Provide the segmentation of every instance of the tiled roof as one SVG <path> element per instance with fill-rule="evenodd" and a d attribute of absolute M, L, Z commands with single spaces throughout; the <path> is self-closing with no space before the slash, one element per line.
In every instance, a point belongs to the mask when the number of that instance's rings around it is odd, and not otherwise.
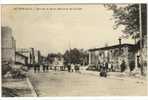
<path fill-rule="evenodd" d="M 119 45 L 120 44 L 116 45 L 110 46 L 98 48 L 90 49 L 87 51 L 91 51 L 102 50 L 106 50 L 110 49 L 119 48 L 120 46 L 123 47 L 134 47 L 136 45 L 130 44 L 123 44 Z"/>

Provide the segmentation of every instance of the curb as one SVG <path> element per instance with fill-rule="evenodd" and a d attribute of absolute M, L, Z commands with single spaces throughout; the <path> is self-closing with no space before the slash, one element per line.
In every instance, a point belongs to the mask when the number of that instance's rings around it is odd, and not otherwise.
<path fill-rule="evenodd" d="M 38 96 L 35 90 L 28 77 L 27 76 L 26 80 L 28 84 L 30 89 L 31 89 L 32 95 L 33 97 L 37 97 Z"/>

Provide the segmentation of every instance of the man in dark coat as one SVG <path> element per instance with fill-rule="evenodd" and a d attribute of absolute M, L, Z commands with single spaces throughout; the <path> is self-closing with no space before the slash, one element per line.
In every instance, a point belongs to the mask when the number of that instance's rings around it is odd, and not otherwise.
<path fill-rule="evenodd" d="M 126 65 L 124 60 L 122 60 L 122 62 L 120 66 L 121 68 L 121 72 L 124 72 L 126 68 Z"/>
<path fill-rule="evenodd" d="M 71 69 L 71 68 L 70 64 L 67 65 L 68 71 L 69 73 Z"/>

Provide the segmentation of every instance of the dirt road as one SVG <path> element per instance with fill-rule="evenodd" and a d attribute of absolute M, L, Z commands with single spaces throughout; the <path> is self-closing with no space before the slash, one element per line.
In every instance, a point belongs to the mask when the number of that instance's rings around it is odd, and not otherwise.
<path fill-rule="evenodd" d="M 36 89 L 39 96 L 142 96 L 147 95 L 147 92 L 146 81 L 140 80 L 128 79 L 104 78 L 87 74 L 74 73 L 70 73 L 65 71 L 61 71 L 53 72 L 55 71 L 50 71 L 46 73 L 41 72 L 39 73 L 33 73 L 33 71 L 30 71 L 30 79 L 33 85 Z"/>

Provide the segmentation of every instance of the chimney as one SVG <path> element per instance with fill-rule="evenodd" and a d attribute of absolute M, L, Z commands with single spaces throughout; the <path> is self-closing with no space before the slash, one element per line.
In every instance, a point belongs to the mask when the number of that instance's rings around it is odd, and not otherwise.
<path fill-rule="evenodd" d="M 117 39 L 119 40 L 119 54 L 121 54 L 121 38 Z"/>
<path fill-rule="evenodd" d="M 121 45 L 121 40 L 123 39 L 119 38 L 118 41 L 119 39 L 119 45 Z"/>

